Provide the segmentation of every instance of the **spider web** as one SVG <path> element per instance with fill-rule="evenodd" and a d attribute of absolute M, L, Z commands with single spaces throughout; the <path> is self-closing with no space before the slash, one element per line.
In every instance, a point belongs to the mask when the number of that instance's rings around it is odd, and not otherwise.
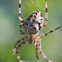
<path fill-rule="evenodd" d="M 39 6 L 40 4 L 39 3 L 38 0 L 35 1 L 39 4 L 39 5 L 38 5 L 32 0 L 31 1 L 32 3 L 38 7 L 43 9 L 44 10 L 46 9 L 44 8 Z"/>

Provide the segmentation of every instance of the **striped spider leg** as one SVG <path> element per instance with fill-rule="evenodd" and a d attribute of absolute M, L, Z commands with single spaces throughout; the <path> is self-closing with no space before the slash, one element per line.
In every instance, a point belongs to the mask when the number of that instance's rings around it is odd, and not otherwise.
<path fill-rule="evenodd" d="M 21 17 L 21 0 L 19 0 L 19 16 L 18 14 L 19 21 L 23 22 L 23 19 Z"/>
<path fill-rule="evenodd" d="M 41 48 L 41 38 L 39 36 L 38 43 L 38 49 L 40 53 L 41 55 L 42 53 L 43 58 L 47 60 L 46 61 L 50 62 L 54 62 L 50 60 L 46 57 Z M 57 27 L 57 28 L 52 30 L 45 34 L 41 33 L 38 34 L 43 37 L 44 36 L 46 36 L 51 33 L 59 29 L 60 28 L 62 27 L 60 26 L 61 27 Z M 37 57 L 38 57 L 38 56 L 37 55 Z"/>
<path fill-rule="evenodd" d="M 17 54 L 17 58 L 19 61 L 20 62 L 26 62 L 21 60 L 20 59 L 20 55 L 19 57 L 18 49 L 24 45 L 27 41 L 27 36 L 25 36 L 25 37 L 17 41 L 14 45 L 13 54 Z M 23 41 L 23 42 L 22 43 L 22 41 Z"/>
<path fill-rule="evenodd" d="M 23 23 L 21 21 L 20 26 L 20 34 L 23 35 L 26 33 L 23 31 Z"/>
<path fill-rule="evenodd" d="M 46 11 L 45 16 L 45 24 L 44 22 L 43 26 L 44 28 L 47 24 L 48 20 L 48 11 L 47 4 L 47 0 L 45 0 L 45 13 Z"/>
<path fill-rule="evenodd" d="M 20 22 L 21 20 L 20 27 L 20 32 L 22 35 L 26 33 L 24 32 L 22 32 L 22 27 L 24 26 L 22 26 L 24 21 L 21 17 L 21 0 L 19 0 L 19 12 L 18 17 Z"/>
<path fill-rule="evenodd" d="M 46 57 L 41 48 L 41 39 L 42 38 L 38 37 L 38 49 L 40 53 L 43 57 L 45 59 L 47 60 L 45 61 L 52 62 L 54 61 L 51 61 L 51 60 L 47 58 L 47 55 Z"/>
<path fill-rule="evenodd" d="M 44 33 L 40 33 L 40 36 L 46 36 L 51 33 L 61 28 L 61 27 L 62 26 L 58 27 L 52 30 L 47 33 L 43 34 Z"/>

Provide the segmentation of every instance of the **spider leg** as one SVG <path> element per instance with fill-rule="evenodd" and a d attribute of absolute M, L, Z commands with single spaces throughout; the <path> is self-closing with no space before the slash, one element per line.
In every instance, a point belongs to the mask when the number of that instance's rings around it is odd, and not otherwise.
<path fill-rule="evenodd" d="M 21 47 L 26 43 L 26 40 L 24 41 L 16 47 L 16 54 L 17 54 L 17 58 L 19 60 L 19 62 L 21 62 L 22 60 L 20 60 L 20 56 L 19 56 L 18 49 Z M 24 62 L 24 61 L 23 62 Z"/>
<path fill-rule="evenodd" d="M 19 0 L 19 12 L 18 17 L 21 22 L 24 20 L 20 17 L 21 15 L 21 0 Z"/>
<path fill-rule="evenodd" d="M 22 35 L 26 33 L 24 32 L 22 32 L 22 21 L 20 24 L 20 32 Z"/>
<path fill-rule="evenodd" d="M 25 37 L 17 41 L 14 45 L 13 54 L 17 54 L 15 53 L 16 49 L 16 47 L 20 42 L 21 44 L 21 40 L 22 41 L 26 38 L 28 37 L 26 35 Z"/>
<path fill-rule="evenodd" d="M 38 50 L 38 36 L 34 42 L 35 48 L 35 50 L 36 58 L 39 59 Z M 33 43 L 32 42 L 32 44 L 33 44 Z"/>
<path fill-rule="evenodd" d="M 35 52 L 37 59 L 39 59 L 38 52 L 38 45 L 36 45 L 35 48 Z"/>
<path fill-rule="evenodd" d="M 57 27 L 57 28 L 52 30 L 47 33 L 43 34 L 44 33 L 40 33 L 41 36 L 46 36 L 51 33 L 59 29 L 60 28 L 62 27 L 60 26 L 61 27 Z"/>
<path fill-rule="evenodd" d="M 38 40 L 39 45 L 38 43 L 38 49 L 40 53 L 43 57 L 45 59 L 47 60 L 45 61 L 52 62 L 52 61 L 47 58 L 43 52 L 41 48 L 41 38 L 39 36 L 39 42 Z"/>
<path fill-rule="evenodd" d="M 25 62 L 25 61 L 20 60 L 20 57 L 18 53 L 18 49 L 21 47 L 27 42 L 27 39 L 25 40 L 25 38 L 27 38 L 27 36 L 25 36 L 24 38 L 21 39 L 21 40 L 19 40 L 15 43 L 15 45 L 14 45 L 13 54 L 17 54 L 17 59 L 19 60 L 19 62 Z M 22 40 L 23 42 L 21 43 Z M 20 42 L 21 44 L 19 44 Z M 18 46 L 16 46 L 17 44 Z M 19 44 L 19 45 L 18 44 Z"/>
<path fill-rule="evenodd" d="M 47 5 L 47 1 L 45 0 L 45 13 L 46 11 L 45 16 L 45 24 L 44 22 L 43 26 L 44 28 L 47 24 L 48 20 L 48 10 Z"/>

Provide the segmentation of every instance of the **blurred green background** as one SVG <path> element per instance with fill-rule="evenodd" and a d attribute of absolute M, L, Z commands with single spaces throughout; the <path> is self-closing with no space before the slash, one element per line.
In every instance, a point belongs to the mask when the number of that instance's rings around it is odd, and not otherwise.
<path fill-rule="evenodd" d="M 13 46 L 15 42 L 25 36 L 21 35 L 20 34 L 20 29 L 19 24 L 20 26 L 20 21 L 18 19 L 18 0 L 0 0 L 0 62 L 18 62 L 17 57 L 16 59 L 16 55 L 13 55 L 12 52 Z M 58 30 L 53 33 L 48 35 L 49 36 L 41 37 L 42 39 L 42 49 L 45 54 L 47 57 L 55 62 L 62 62 L 62 30 L 60 29 Z M 61 25 L 62 27 L 62 0 L 47 0 L 48 6 L 48 21 L 49 19 L 47 26 L 41 31 L 44 33 L 46 33 L 55 28 Z M 22 0 L 22 18 L 25 19 L 34 11 L 38 11 L 37 10 L 42 12 L 43 14 L 44 17 L 45 15 L 45 9 L 44 11 L 45 5 L 45 1 L 43 0 L 32 0 L 34 1 L 30 0 Z M 39 54 L 40 59 L 38 60 L 36 59 L 35 50 L 35 46 L 33 45 L 29 45 L 28 41 L 24 46 L 19 49 L 19 52 L 22 60 L 24 60 L 34 62 L 47 62 L 45 61 L 47 60 L 43 59 L 42 55 Z"/>

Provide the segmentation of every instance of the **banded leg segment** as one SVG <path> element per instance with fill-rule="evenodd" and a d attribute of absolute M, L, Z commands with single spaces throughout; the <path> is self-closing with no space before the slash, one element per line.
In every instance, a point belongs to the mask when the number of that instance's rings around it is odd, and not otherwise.
<path fill-rule="evenodd" d="M 46 58 L 46 61 L 50 62 L 54 62 L 50 60 L 46 57 L 41 48 L 39 48 L 39 51 L 41 55 L 42 55 L 45 60 Z"/>
<path fill-rule="evenodd" d="M 61 26 L 59 27 L 55 28 L 57 29 L 52 30 L 45 34 L 41 33 L 39 34 L 42 36 L 46 36 L 51 33 L 59 29 L 60 28 L 61 28 Z"/>
<path fill-rule="evenodd" d="M 35 52 L 37 59 L 39 59 L 38 52 L 38 45 L 36 45 L 35 48 Z"/>
<path fill-rule="evenodd" d="M 43 26 L 44 28 L 47 24 L 48 20 L 48 11 L 47 4 L 47 0 L 45 0 L 45 13 L 46 11 L 45 16 L 45 24 L 44 22 Z"/>
<path fill-rule="evenodd" d="M 19 12 L 18 17 L 20 21 L 24 21 L 23 20 L 21 17 L 21 0 L 19 0 Z"/>
<path fill-rule="evenodd" d="M 13 54 L 17 54 L 17 59 L 19 60 L 19 62 L 25 62 L 25 61 L 20 60 L 20 56 L 19 57 L 18 50 L 21 47 L 27 42 L 27 36 L 25 36 L 24 38 L 21 39 L 21 40 L 19 40 L 15 43 L 15 45 L 14 45 Z M 21 42 L 22 40 L 23 42 Z M 25 38 L 26 38 L 26 39 Z M 20 44 L 19 43 L 20 43 Z M 19 44 L 19 45 L 18 44 Z M 17 45 L 18 45 L 18 46 Z"/>
<path fill-rule="evenodd" d="M 17 58 L 19 61 L 20 62 L 26 62 L 21 60 L 20 59 L 20 55 L 19 57 L 18 49 L 24 45 L 27 41 L 26 39 L 25 41 L 24 41 L 16 47 L 16 50 Z"/>
<path fill-rule="evenodd" d="M 26 40 L 24 41 L 16 47 L 16 54 L 18 54 L 18 49 L 24 45 L 24 44 L 28 41 Z"/>
<path fill-rule="evenodd" d="M 35 52 L 37 59 L 39 59 L 38 52 L 39 45 L 42 45 L 41 44 L 40 40 L 41 41 L 40 37 L 39 36 L 36 42 L 35 40 L 34 46 L 35 44 Z M 41 47 L 42 46 L 40 46 L 40 47 Z"/>
<path fill-rule="evenodd" d="M 28 37 L 27 36 L 17 41 L 14 46 L 13 53 L 13 54 L 17 54 L 15 53 L 16 49 L 16 46 L 24 40 L 26 40 L 24 39 Z"/>
<path fill-rule="evenodd" d="M 45 61 L 52 62 L 52 61 L 47 58 L 43 52 L 41 48 L 41 38 L 39 38 L 38 44 L 39 43 L 38 45 L 38 49 L 40 53 L 43 57 L 45 59 L 47 60 Z"/>
<path fill-rule="evenodd" d="M 20 24 L 20 32 L 22 35 L 26 33 L 24 31 L 23 33 L 22 26 L 22 21 Z"/>

